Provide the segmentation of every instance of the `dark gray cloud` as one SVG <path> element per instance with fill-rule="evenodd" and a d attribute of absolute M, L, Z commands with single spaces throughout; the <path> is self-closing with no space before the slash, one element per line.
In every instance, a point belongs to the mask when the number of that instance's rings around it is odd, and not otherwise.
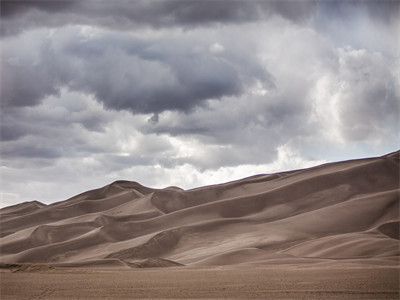
<path fill-rule="evenodd" d="M 2 70 L 1 91 L 1 99 L 2 97 L 1 105 L 2 107 L 9 106 L 19 106 L 36 105 L 47 95 L 57 94 L 59 85 L 57 76 L 54 76 L 52 68 L 48 68 L 45 63 L 41 63 L 38 65 L 15 65 L 11 62 L 2 61 L 1 66 Z"/>
<path fill-rule="evenodd" d="M 37 144 L 32 145 L 32 142 L 16 146 L 9 143 L 2 146 L 1 152 L 1 156 L 4 158 L 10 158 L 27 159 L 25 158 L 34 159 L 42 158 L 51 159 L 55 159 L 61 157 L 62 153 L 58 152 L 54 147 L 43 147 Z"/>
<path fill-rule="evenodd" d="M 27 135 L 27 128 L 17 123 L 12 121 L 10 122 L 7 117 L 2 116 L 3 121 L 1 125 L 0 132 L 0 140 L 3 141 L 11 141 L 19 139 L 24 136 Z"/>
<path fill-rule="evenodd" d="M 38 0 L 32 1 L 4 0 L 2 4 L 2 26 L 1 30 L 3 35 L 15 34 L 25 29 L 41 26 L 62 26 L 68 24 L 88 24 L 117 29 L 131 29 L 138 26 L 152 27 L 154 28 L 183 26 L 187 28 L 194 28 L 198 26 L 207 26 L 219 24 L 224 24 L 254 22 L 258 20 L 262 20 L 276 14 L 295 22 L 301 22 L 308 19 L 316 9 L 316 1 L 281 1 L 277 0 L 263 1 L 256 1 L 218 0 L 214 1 L 192 0 L 188 1 L 180 0 L 159 1 L 139 0 L 135 1 L 123 0 L 110 1 L 98 0 L 73 1 L 69 0 L 51 1 L 42 1 Z"/>
<path fill-rule="evenodd" d="M 1 16 L 5 18 L 10 18 L 16 15 L 21 14 L 33 9 L 44 11 L 48 13 L 55 13 L 65 11 L 73 7 L 77 2 L 77 1 L 54 0 L 52 1 L 28 0 L 2 0 L 1 7 Z"/>
<path fill-rule="evenodd" d="M 72 27 L 59 31 L 60 37 L 56 42 L 46 36 L 46 32 L 41 33 L 42 43 L 33 44 L 31 50 L 35 55 L 27 58 L 15 53 L 12 49 L 19 46 L 17 40 L 13 46 L 6 47 L 2 64 L 4 75 L 1 85 L 2 89 L 2 106 L 29 106 L 38 104 L 45 96 L 58 93 L 60 88 L 64 86 L 74 90 L 92 94 L 108 108 L 120 110 L 128 110 L 134 113 L 157 113 L 167 110 L 175 110 L 188 111 L 209 99 L 218 99 L 225 96 L 241 95 L 247 86 L 259 80 L 272 86 L 272 80 L 266 70 L 260 67 L 254 57 L 247 57 L 242 53 L 245 49 L 234 52 L 228 49 L 220 53 L 213 53 L 209 48 L 213 43 L 205 39 L 195 47 L 197 38 L 186 32 L 171 38 L 133 38 L 128 35 L 110 36 L 109 32 L 99 37 L 90 38 L 83 36 L 79 29 Z M 27 33 L 25 39 L 27 41 L 37 38 L 37 34 L 31 36 Z"/>
<path fill-rule="evenodd" d="M 107 138 L 100 143 L 99 136 L 105 135 L 105 128 L 113 116 L 113 112 L 105 112 L 98 103 L 86 96 L 76 93 L 68 93 L 64 90 L 56 97 L 47 97 L 40 105 L 31 107 L 11 107 L 1 111 L 1 139 L 0 156 L 3 164 L 10 166 L 26 166 L 33 165 L 40 167 L 51 165 L 61 158 L 77 158 L 98 153 L 111 153 L 115 151 L 114 144 L 107 144 Z"/>

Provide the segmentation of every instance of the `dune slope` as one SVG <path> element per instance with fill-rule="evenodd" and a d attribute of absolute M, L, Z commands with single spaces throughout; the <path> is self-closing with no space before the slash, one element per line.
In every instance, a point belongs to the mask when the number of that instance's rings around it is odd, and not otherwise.
<path fill-rule="evenodd" d="M 86 192 L 64 201 L 48 205 L 35 201 L 7 207 L 0 210 L 0 263 L 46 263 L 63 266 L 93 266 L 126 268 L 139 267 L 157 267 L 187 265 L 251 265 L 309 263 L 356 262 L 392 265 L 398 264 L 399 254 L 399 151 L 382 157 L 331 163 L 308 169 L 265 175 L 259 175 L 232 182 L 189 190 L 172 187 L 161 189 L 152 189 L 131 181 L 117 181 L 104 187 Z"/>

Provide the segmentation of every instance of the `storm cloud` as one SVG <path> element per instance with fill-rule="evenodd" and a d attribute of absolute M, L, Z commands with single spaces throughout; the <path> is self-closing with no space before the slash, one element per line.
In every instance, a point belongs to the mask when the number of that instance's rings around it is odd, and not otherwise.
<path fill-rule="evenodd" d="M 187 188 L 253 175 L 309 166 L 324 162 L 384 154 L 398 149 L 399 101 L 400 91 L 398 80 L 399 20 L 396 16 L 400 3 L 392 1 L 92 1 L 1 1 L 1 122 L 2 205 L 35 199 L 50 203 L 119 179 L 135 180 L 153 187 L 176 185 Z"/>
<path fill-rule="evenodd" d="M 4 97 L 3 106 L 29 106 L 38 104 L 45 96 L 58 94 L 61 87 L 67 87 L 72 90 L 93 94 L 109 108 L 116 109 L 126 109 L 136 113 L 157 113 L 167 110 L 177 110 L 188 111 L 208 99 L 218 99 L 222 97 L 242 94 L 246 87 L 260 81 L 272 86 L 273 84 L 267 70 L 260 67 L 255 57 L 245 57 L 246 48 L 239 45 L 233 50 L 213 50 L 215 33 L 210 30 L 210 35 L 206 38 L 203 32 L 181 32 L 168 37 L 139 37 L 126 33 L 114 34 L 108 31 L 99 31 L 86 27 L 73 26 L 60 29 L 50 35 L 44 30 L 29 32 L 13 39 L 9 38 L 9 42 L 4 48 L 2 66 L 5 75 L 2 81 L 2 90 Z M 14 49 L 23 47 L 22 43 L 31 45 L 29 53 L 16 53 Z"/>
<path fill-rule="evenodd" d="M 104 0 L 94 0 L 76 1 L 72 0 L 50 1 L 31 1 L 7 0 L 2 2 L 2 35 L 9 35 L 18 33 L 27 28 L 42 27 L 58 27 L 70 24 L 83 24 L 99 26 L 119 30 L 131 30 L 140 27 L 149 27 L 157 29 L 174 27 L 179 28 L 191 29 L 201 26 L 211 26 L 231 24 L 253 23 L 277 15 L 295 22 L 303 22 L 310 18 L 316 9 L 316 1 L 281 1 L 277 0 L 265 1 L 248 1 L 224 0 L 204 1 L 198 0 L 184 1 L 180 0 L 158 1 L 137 0 L 133 1 L 127 0 L 108 1 Z"/>

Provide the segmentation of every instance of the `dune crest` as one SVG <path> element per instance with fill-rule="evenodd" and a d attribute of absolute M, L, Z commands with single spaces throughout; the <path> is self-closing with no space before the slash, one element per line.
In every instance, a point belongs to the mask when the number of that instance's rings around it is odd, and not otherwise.
<path fill-rule="evenodd" d="M 152 189 L 130 181 L 118 181 L 98 189 L 88 191 L 64 201 L 48 205 L 35 201 L 14 205 L 1 209 L 0 237 L 0 263 L 39 263 L 71 267 L 86 266 L 120 267 L 125 268 L 164 267 L 186 265 L 234 265 L 351 262 L 364 261 L 388 266 L 399 263 L 399 151 L 380 157 L 331 163 L 312 168 L 266 175 L 258 175 L 228 183 L 186 190 L 175 187 Z"/>

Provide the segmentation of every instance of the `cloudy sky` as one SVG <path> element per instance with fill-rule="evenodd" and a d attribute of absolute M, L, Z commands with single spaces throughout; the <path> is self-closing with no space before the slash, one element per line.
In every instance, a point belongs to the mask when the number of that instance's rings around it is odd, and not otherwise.
<path fill-rule="evenodd" d="M 155 0 L 15 1 L 1 0 L 1 206 L 35 199 L 47 203 L 63 200 L 81 192 L 108 184 L 117 179 L 134 180 L 151 187 L 179 186 L 186 189 L 266 173 L 302 168 L 334 161 L 383 155 L 399 149 L 399 53 L 399 1 L 239 1 Z"/>

